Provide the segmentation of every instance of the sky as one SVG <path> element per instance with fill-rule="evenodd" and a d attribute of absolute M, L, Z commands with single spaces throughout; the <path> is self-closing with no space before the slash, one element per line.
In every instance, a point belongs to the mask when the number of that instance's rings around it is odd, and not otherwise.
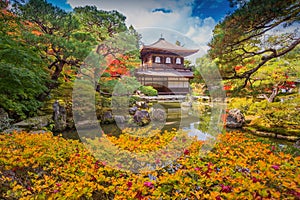
<path fill-rule="evenodd" d="M 224 18 L 224 16 L 234 9 L 230 8 L 228 0 L 46 0 L 49 2 L 67 11 L 71 10 L 75 7 L 89 5 L 94 5 L 101 10 L 116 10 L 126 16 L 126 22 L 127 26 L 133 25 L 133 26 L 138 32 L 142 34 L 142 41 L 146 44 L 150 44 L 158 40 L 158 39 L 162 34 L 165 39 L 171 42 L 175 42 L 178 40 L 188 48 L 200 48 L 199 54 L 203 55 L 208 49 L 207 45 L 212 36 L 212 30 L 217 23 Z"/>

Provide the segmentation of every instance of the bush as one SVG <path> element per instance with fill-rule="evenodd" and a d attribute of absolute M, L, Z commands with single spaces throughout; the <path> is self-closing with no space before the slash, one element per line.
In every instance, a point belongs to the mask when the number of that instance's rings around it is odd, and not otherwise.
<path fill-rule="evenodd" d="M 47 85 L 51 83 L 49 70 L 46 65 L 47 61 L 42 58 L 42 54 L 34 43 L 32 39 L 28 37 L 30 32 L 28 24 L 21 20 L 17 15 L 13 14 L 9 11 L 5 12 L 1 10 L 0 25 L 0 95 L 0 108 L 3 108 L 9 115 L 9 117 L 17 121 L 23 119 L 33 116 L 36 116 L 39 108 L 43 105 L 43 101 L 41 101 L 41 97 L 48 91 Z M 1 2 L 1 9 L 3 8 L 3 2 Z"/>
<path fill-rule="evenodd" d="M 135 96 L 130 96 L 129 101 L 129 106 L 131 107 L 135 105 L 137 101 L 141 101 L 141 98 L 142 97 L 138 96 L 133 95 Z"/>
<path fill-rule="evenodd" d="M 208 95 L 208 91 L 207 86 L 203 83 L 193 83 L 191 84 L 192 94 L 195 96 L 204 95 Z"/>
<path fill-rule="evenodd" d="M 184 150 L 181 157 L 171 165 L 155 171 L 138 174 L 116 170 L 108 166 L 105 161 L 95 159 L 81 142 L 70 140 L 66 140 L 61 137 L 53 137 L 51 133 L 43 134 L 30 134 L 23 132 L 11 134 L 0 134 L 0 199 L 160 199 L 169 199 L 173 198 L 180 199 L 293 199 L 299 198 L 300 171 L 299 166 L 300 159 L 282 151 L 278 146 L 265 143 L 265 139 L 258 140 L 252 137 L 247 137 L 242 133 L 227 133 L 220 136 L 220 141 L 210 153 L 203 157 L 198 156 L 202 141 L 194 141 L 189 148 Z M 160 135 L 156 133 L 148 138 L 134 136 L 126 134 L 118 138 L 111 136 L 106 137 L 115 144 L 131 152 L 143 152 L 154 151 L 164 146 L 167 141 L 177 139 L 172 131 Z"/>
<path fill-rule="evenodd" d="M 253 103 L 253 99 L 251 98 L 233 98 L 228 105 L 228 109 L 232 109 L 236 108 L 241 110 L 242 112 L 246 113 L 250 107 Z"/>
<path fill-rule="evenodd" d="M 249 109 L 249 113 L 252 113 L 260 117 L 256 119 L 251 123 L 257 126 L 263 126 L 269 128 L 285 128 L 287 132 L 289 128 L 290 129 L 299 130 L 300 128 L 300 96 L 299 96 L 292 99 L 286 99 L 285 101 L 281 102 L 275 102 L 271 103 L 266 101 L 266 100 L 263 101 L 258 103 L 254 103 Z"/>
<path fill-rule="evenodd" d="M 157 96 L 158 94 L 157 90 L 155 89 L 151 86 L 141 86 L 139 89 L 142 93 L 148 96 Z"/>

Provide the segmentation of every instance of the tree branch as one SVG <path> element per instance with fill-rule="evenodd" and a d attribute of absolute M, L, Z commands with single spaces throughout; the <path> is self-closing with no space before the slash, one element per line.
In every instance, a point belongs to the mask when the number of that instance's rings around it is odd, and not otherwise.
<path fill-rule="evenodd" d="M 296 17 L 297 16 L 299 12 L 297 12 L 293 13 L 293 14 L 286 17 L 278 21 L 273 23 L 274 24 L 269 25 L 269 28 L 265 28 L 267 29 L 261 31 L 257 31 L 257 29 L 254 29 L 249 32 L 248 32 L 244 34 L 248 34 L 252 32 L 253 31 L 258 32 L 258 33 L 251 35 L 250 35 L 247 37 L 241 40 L 240 40 L 228 45 L 229 46 L 234 46 L 249 40 L 255 37 L 262 35 L 268 31 L 269 31 L 274 28 L 278 26 L 282 23 L 288 21 L 294 17 Z M 268 20 L 267 21 L 268 21 L 272 20 L 270 19 Z M 266 23 L 268 22 L 264 22 Z"/>
<path fill-rule="evenodd" d="M 58 63 L 58 60 L 57 60 L 53 62 L 48 66 L 48 69 L 50 69 Z"/>
<path fill-rule="evenodd" d="M 250 79 L 251 75 L 257 71 L 259 69 L 266 63 L 270 60 L 274 58 L 276 58 L 282 56 L 291 51 L 300 43 L 300 38 L 299 38 L 294 42 L 287 48 L 280 52 L 274 51 L 272 50 L 273 53 L 271 55 L 264 57 L 264 58 L 261 62 L 257 64 L 257 66 L 252 69 L 245 72 L 241 74 L 236 74 L 236 72 L 233 76 L 229 77 L 225 77 L 223 78 L 224 80 L 237 79 L 245 79 L 244 85 L 242 87 L 244 88 L 247 84 Z"/>

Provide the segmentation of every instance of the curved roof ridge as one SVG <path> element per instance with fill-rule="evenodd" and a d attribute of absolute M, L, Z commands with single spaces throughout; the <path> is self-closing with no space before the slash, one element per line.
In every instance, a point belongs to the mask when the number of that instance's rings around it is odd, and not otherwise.
<path fill-rule="evenodd" d="M 195 53 L 199 51 L 199 49 L 188 49 L 184 47 L 173 44 L 167 41 L 163 38 L 159 38 L 159 40 L 149 45 L 144 45 L 142 46 L 142 50 L 150 49 L 161 50 L 173 52 L 180 53 L 185 53 L 185 55 L 190 55 Z"/>

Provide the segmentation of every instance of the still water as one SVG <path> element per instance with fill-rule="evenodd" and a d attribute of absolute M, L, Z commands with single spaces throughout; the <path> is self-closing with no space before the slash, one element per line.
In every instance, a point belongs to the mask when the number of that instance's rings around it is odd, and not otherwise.
<path fill-rule="evenodd" d="M 198 104 L 191 107 L 183 107 L 180 103 L 176 102 L 158 103 L 160 107 L 164 109 L 166 114 L 166 119 L 162 126 L 158 127 L 162 134 L 165 130 L 170 131 L 173 129 L 181 129 L 188 132 L 188 136 L 196 136 L 200 140 L 205 140 L 211 137 L 214 137 L 215 133 L 219 133 L 223 131 L 223 129 L 217 128 L 223 122 L 220 122 L 221 109 L 214 113 L 212 106 L 207 104 Z M 105 134 L 113 135 L 117 137 L 121 134 L 123 128 L 114 123 L 115 124 L 101 124 L 100 126 L 102 130 Z M 63 138 L 81 140 L 76 130 L 70 130 L 62 133 Z M 279 139 L 270 138 L 267 140 L 281 145 L 285 145 L 292 146 L 293 142 L 288 141 Z M 100 130 L 90 130 L 91 135 L 97 135 Z M 263 137 L 257 136 L 253 136 L 259 139 Z M 226 131 L 235 131 L 233 130 L 227 129 Z M 246 132 L 244 133 L 252 135 L 251 133 Z"/>
<path fill-rule="evenodd" d="M 185 131 L 187 131 L 190 136 L 195 136 L 204 141 L 208 137 L 207 131 L 210 124 L 211 116 L 211 107 L 208 105 L 198 105 L 191 107 L 183 107 L 180 103 L 176 102 L 165 102 L 161 103 L 155 103 L 161 108 L 165 111 L 166 115 L 165 121 L 157 128 L 163 132 L 166 130 L 170 131 L 173 129 L 182 129 Z M 121 134 L 123 128 L 114 123 L 115 124 L 100 124 L 102 131 L 106 134 L 117 136 Z M 80 139 L 76 130 L 71 130 L 62 133 L 64 138 L 73 139 Z"/>

